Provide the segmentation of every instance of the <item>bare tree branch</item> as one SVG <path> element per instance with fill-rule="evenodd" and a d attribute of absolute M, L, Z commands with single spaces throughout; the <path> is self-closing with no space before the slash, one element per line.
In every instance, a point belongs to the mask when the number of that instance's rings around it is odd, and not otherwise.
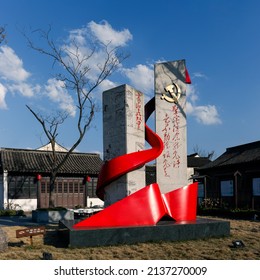
<path fill-rule="evenodd" d="M 119 52 L 119 48 L 111 48 L 110 43 L 106 44 L 101 44 L 96 42 L 88 53 L 82 53 L 75 40 L 71 42 L 70 48 L 63 46 L 59 47 L 50 37 L 51 27 L 47 31 L 39 30 L 35 30 L 46 44 L 46 48 L 37 45 L 24 33 L 26 39 L 29 47 L 35 51 L 48 57 L 53 61 L 52 66 L 59 66 L 61 70 L 55 77 L 57 81 L 62 81 L 65 89 L 73 99 L 77 108 L 76 119 L 76 124 L 77 134 L 73 143 L 60 162 L 57 161 L 57 157 L 55 149 L 55 144 L 60 126 L 63 125 L 68 115 L 57 114 L 44 117 L 27 105 L 29 110 L 40 124 L 45 134 L 52 146 L 52 168 L 50 176 L 51 180 L 50 202 L 50 206 L 54 206 L 53 193 L 56 176 L 60 169 L 68 159 L 71 153 L 78 147 L 85 135 L 88 128 L 91 124 L 95 113 L 95 103 L 93 98 L 94 90 L 117 69 L 117 67 L 129 56 Z M 98 50 L 98 43 L 104 51 L 105 57 L 103 62 L 93 65 L 98 72 L 94 80 L 90 73 L 92 69 L 93 57 Z"/>
<path fill-rule="evenodd" d="M 0 44 L 6 40 L 6 38 L 5 27 L 0 27 Z"/>

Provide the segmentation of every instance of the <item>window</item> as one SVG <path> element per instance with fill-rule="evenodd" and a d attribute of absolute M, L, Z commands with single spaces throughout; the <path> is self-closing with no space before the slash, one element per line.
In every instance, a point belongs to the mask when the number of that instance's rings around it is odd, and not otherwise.
<path fill-rule="evenodd" d="M 97 197 L 96 195 L 97 179 L 98 178 L 91 178 L 91 181 L 87 183 L 87 193 L 88 197 L 93 198 L 93 197 Z"/>
<path fill-rule="evenodd" d="M 253 196 L 260 196 L 260 178 L 253 178 L 252 186 L 253 190 Z"/>
<path fill-rule="evenodd" d="M 205 197 L 204 188 L 204 184 L 201 182 L 199 182 L 198 185 L 198 197 L 200 198 L 204 198 Z"/>
<path fill-rule="evenodd" d="M 57 188 L 56 192 L 61 193 L 63 192 L 62 187 L 62 182 L 60 181 L 58 181 L 57 184 L 56 184 L 58 188 Z"/>
<path fill-rule="evenodd" d="M 37 198 L 37 185 L 34 177 L 28 176 L 9 176 L 8 179 L 8 197 L 11 199 L 22 199 Z"/>
<path fill-rule="evenodd" d="M 79 182 L 78 181 L 74 181 L 74 193 L 78 193 L 79 191 Z M 81 183 L 82 185 L 82 182 Z"/>
<path fill-rule="evenodd" d="M 66 181 L 64 181 L 64 193 L 67 193 L 68 191 L 68 182 Z"/>
<path fill-rule="evenodd" d="M 71 180 L 69 183 L 69 193 L 73 193 L 74 189 L 73 191 L 73 183 Z"/>
<path fill-rule="evenodd" d="M 233 180 L 224 180 L 220 182 L 221 194 L 222 197 L 232 197 L 234 195 Z"/>

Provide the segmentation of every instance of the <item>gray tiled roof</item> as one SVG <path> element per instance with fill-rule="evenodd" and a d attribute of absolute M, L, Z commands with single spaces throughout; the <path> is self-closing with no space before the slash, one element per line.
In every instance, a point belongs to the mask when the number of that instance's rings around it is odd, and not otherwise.
<path fill-rule="evenodd" d="M 202 167 L 201 170 L 204 169 L 209 169 L 219 167 L 224 167 L 237 164 L 246 164 L 260 161 L 260 141 L 256 141 L 258 142 L 254 142 L 242 145 L 231 147 L 226 149 L 226 152 L 224 153 L 215 160 L 208 164 Z"/>
<path fill-rule="evenodd" d="M 203 157 L 197 156 L 199 157 L 192 155 L 188 155 L 187 160 L 187 166 L 190 167 L 194 167 L 196 168 L 201 167 L 211 162 L 211 160 L 207 157 Z"/>
<path fill-rule="evenodd" d="M 49 173 L 51 168 L 50 161 L 51 152 L 35 150 L 17 149 L 2 148 L 0 151 L 0 167 L 1 171 L 6 170 L 10 172 L 33 173 Z M 102 164 L 102 160 L 98 154 L 84 153 L 72 153 L 69 157 L 67 161 L 60 170 L 58 174 L 85 175 L 97 175 L 99 172 Z M 65 152 L 57 152 L 57 159 L 60 160 L 65 156 Z"/>

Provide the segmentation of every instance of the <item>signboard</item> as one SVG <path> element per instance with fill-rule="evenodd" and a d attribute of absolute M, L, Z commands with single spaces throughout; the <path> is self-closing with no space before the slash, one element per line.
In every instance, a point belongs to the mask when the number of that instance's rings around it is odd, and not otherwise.
<path fill-rule="evenodd" d="M 221 192 L 221 196 L 224 197 L 232 197 L 234 195 L 233 180 L 224 180 L 220 182 Z"/>
<path fill-rule="evenodd" d="M 45 227 L 43 226 L 38 226 L 40 227 L 35 227 L 27 228 L 19 230 L 16 230 L 16 238 L 26 237 L 31 236 L 29 237 L 43 234 L 45 234 Z"/>
<path fill-rule="evenodd" d="M 253 196 L 260 196 L 260 178 L 253 178 Z"/>

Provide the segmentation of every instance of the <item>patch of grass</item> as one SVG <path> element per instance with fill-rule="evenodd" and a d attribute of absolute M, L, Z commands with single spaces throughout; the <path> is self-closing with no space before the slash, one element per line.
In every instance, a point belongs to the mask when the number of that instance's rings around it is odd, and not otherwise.
<path fill-rule="evenodd" d="M 230 219 L 231 233 L 230 237 L 220 238 L 214 238 L 199 240 L 194 240 L 175 242 L 163 242 L 143 243 L 131 245 L 124 245 L 101 247 L 73 248 L 65 248 L 63 245 L 63 240 L 60 239 L 57 226 L 46 227 L 46 235 L 33 236 L 33 245 L 31 246 L 29 237 L 19 238 L 19 241 L 23 241 L 24 245 L 20 247 L 10 247 L 4 252 L 0 252 L 0 259 L 5 260 L 41 260 L 43 252 L 50 252 L 55 260 L 160 260 L 238 260 L 260 260 L 260 222 L 256 221 L 236 220 Z M 1 228 L 7 233 L 10 242 L 17 242 L 15 235 L 16 230 L 23 227 L 5 227 Z M 230 246 L 234 240 L 242 240 L 245 245 L 245 248 L 234 249 Z"/>

